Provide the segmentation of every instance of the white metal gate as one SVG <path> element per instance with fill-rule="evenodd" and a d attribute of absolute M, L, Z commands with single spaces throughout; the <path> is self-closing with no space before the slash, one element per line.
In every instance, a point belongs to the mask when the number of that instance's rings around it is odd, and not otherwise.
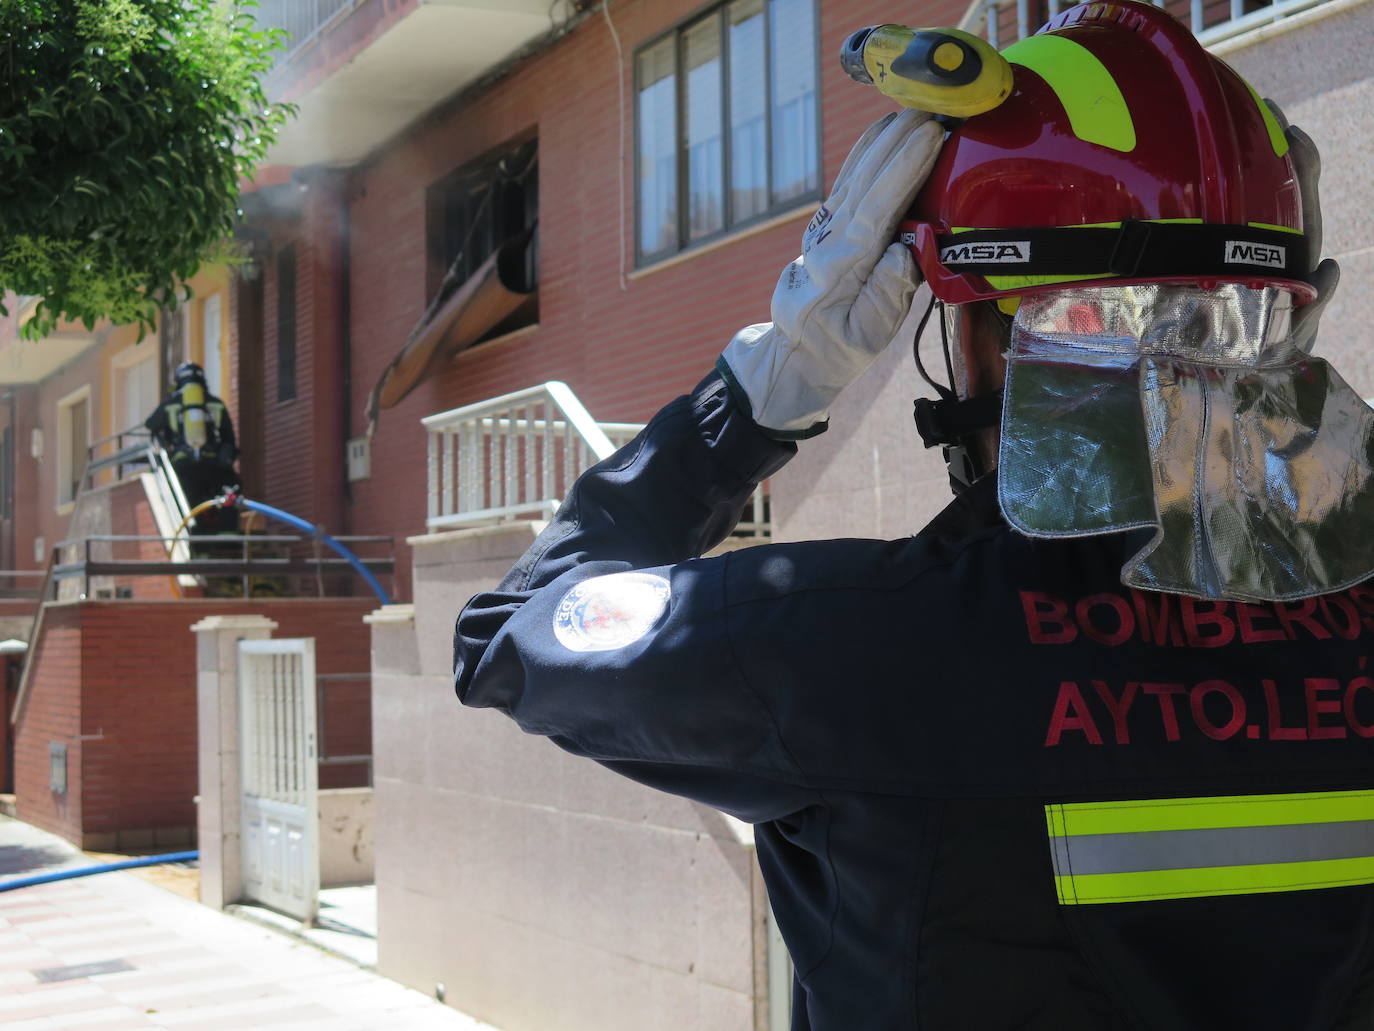
<path fill-rule="evenodd" d="M 244 890 L 247 896 L 308 923 L 314 919 L 319 888 L 315 659 L 313 638 L 239 641 L 242 780 L 241 823 Z"/>

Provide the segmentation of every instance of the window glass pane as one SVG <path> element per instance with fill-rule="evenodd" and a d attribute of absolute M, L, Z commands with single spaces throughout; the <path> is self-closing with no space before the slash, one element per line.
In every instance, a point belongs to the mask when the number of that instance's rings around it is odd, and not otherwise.
<path fill-rule="evenodd" d="M 770 36 L 772 67 L 772 179 L 774 204 L 816 189 L 819 184 L 816 131 L 816 31 L 814 17 L 814 0 L 769 0 Z"/>
<path fill-rule="evenodd" d="M 721 106 L 722 71 L 719 16 L 712 16 L 688 28 L 684 34 L 684 56 L 686 71 L 686 130 L 688 205 L 688 235 L 692 240 L 718 231 L 724 227 L 723 149 Z"/>
<path fill-rule="evenodd" d="M 669 37 L 639 55 L 639 152 L 638 156 L 639 228 L 641 253 L 648 254 L 677 247 L 676 106 L 675 102 L 674 37 Z"/>
<path fill-rule="evenodd" d="M 730 104 L 732 213 L 734 222 L 741 222 L 765 211 L 768 205 L 767 174 L 767 140 L 763 0 L 737 0 L 728 7 L 729 31 L 729 96 Z"/>
<path fill-rule="evenodd" d="M 60 461 L 63 477 L 60 487 L 60 502 L 65 503 L 75 499 L 80 489 L 80 484 L 85 472 L 89 439 L 88 418 L 88 400 L 82 399 L 66 407 L 65 414 L 65 450 Z"/>

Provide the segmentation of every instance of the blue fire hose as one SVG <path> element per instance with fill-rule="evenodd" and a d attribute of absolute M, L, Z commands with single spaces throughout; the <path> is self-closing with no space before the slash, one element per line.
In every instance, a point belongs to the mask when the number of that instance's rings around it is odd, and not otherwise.
<path fill-rule="evenodd" d="M 0 892 L 65 880 L 140 867 L 198 860 L 199 854 L 197 850 L 143 857 L 99 865 L 63 870 L 0 882 Z"/>
<path fill-rule="evenodd" d="M 390 605 L 390 598 L 370 570 L 348 549 L 332 537 L 305 520 L 279 509 L 250 499 L 239 497 L 235 502 L 246 508 L 287 523 L 304 532 L 316 535 L 337 553 L 349 562 L 375 593 L 383 605 Z"/>

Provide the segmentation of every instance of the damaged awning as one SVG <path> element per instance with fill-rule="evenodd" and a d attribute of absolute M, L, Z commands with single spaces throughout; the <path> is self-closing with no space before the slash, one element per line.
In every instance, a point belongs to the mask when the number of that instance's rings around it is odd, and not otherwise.
<path fill-rule="evenodd" d="M 477 342 L 506 320 L 538 303 L 534 273 L 535 227 L 531 227 L 501 244 L 467 280 L 457 283 L 446 282 L 397 355 L 390 362 L 371 392 L 367 405 L 368 435 L 373 433 L 380 409 L 394 407 L 418 385 L 436 373 L 446 361 Z"/>

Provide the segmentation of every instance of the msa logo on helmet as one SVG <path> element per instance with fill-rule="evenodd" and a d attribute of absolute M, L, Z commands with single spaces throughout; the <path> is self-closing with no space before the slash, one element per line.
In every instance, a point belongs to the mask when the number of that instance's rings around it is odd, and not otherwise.
<path fill-rule="evenodd" d="M 1274 268 L 1282 268 L 1286 266 L 1286 248 L 1280 246 L 1242 241 L 1226 241 L 1224 262 L 1231 264 L 1246 264 Z"/>
<path fill-rule="evenodd" d="M 1031 241 L 1008 241 L 1006 242 L 957 244 L 941 248 L 939 261 L 943 264 L 989 264 L 1024 263 L 1030 261 L 1031 249 Z"/>

